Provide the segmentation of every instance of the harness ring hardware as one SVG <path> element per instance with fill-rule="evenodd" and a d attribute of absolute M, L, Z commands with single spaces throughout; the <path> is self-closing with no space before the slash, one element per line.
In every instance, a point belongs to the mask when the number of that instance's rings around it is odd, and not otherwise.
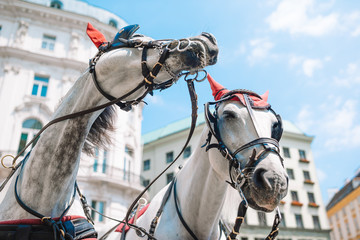
<path fill-rule="evenodd" d="M 15 163 L 13 160 L 12 164 L 12 165 L 13 166 L 9 167 L 4 164 L 4 159 L 7 157 L 11 157 L 14 161 L 15 159 L 15 157 L 9 154 L 8 155 L 4 155 L 1 159 L 1 165 L 6 169 L 11 169 L 15 170 L 16 161 Z"/>

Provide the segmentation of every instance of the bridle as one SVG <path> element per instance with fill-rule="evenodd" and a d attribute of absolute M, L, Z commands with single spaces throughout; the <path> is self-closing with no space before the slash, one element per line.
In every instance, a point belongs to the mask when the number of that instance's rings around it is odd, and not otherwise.
<path fill-rule="evenodd" d="M 280 154 L 279 140 L 280 140 L 282 133 L 282 123 L 280 115 L 276 114 L 270 105 L 266 108 L 276 116 L 278 122 L 273 126 L 271 138 L 265 137 L 260 137 L 258 130 L 256 119 L 253 113 L 252 104 L 252 100 L 250 96 L 254 96 L 261 99 L 260 95 L 248 90 L 233 90 L 223 96 L 220 100 L 206 103 L 205 106 L 205 120 L 209 130 L 208 138 L 202 147 L 206 147 L 206 151 L 212 148 L 218 149 L 225 159 L 229 160 L 229 165 L 230 185 L 234 188 L 241 188 L 245 181 L 245 173 L 258 164 L 267 152 L 271 152 L 278 155 L 283 167 L 283 159 Z M 217 110 L 220 103 L 234 98 L 239 98 L 238 94 L 242 94 L 244 98 L 246 107 L 257 136 L 257 138 L 239 147 L 235 151 L 231 151 L 223 142 L 220 135 L 217 122 L 218 118 Z M 261 145 L 264 149 L 257 154 L 255 149 L 254 149 L 249 161 L 243 169 L 241 169 L 240 161 L 237 159 L 236 155 L 241 152 L 257 145 Z M 210 105 L 215 105 L 215 111 L 213 115 L 210 110 Z M 210 143 L 212 135 L 216 139 L 217 143 Z M 235 169 L 236 177 L 234 178 L 232 172 L 233 167 Z"/>
<path fill-rule="evenodd" d="M 130 101 L 120 101 L 116 103 L 121 109 L 127 111 L 131 110 L 131 106 L 139 103 L 148 93 L 153 94 L 153 90 L 163 90 L 172 86 L 182 75 L 189 75 L 189 72 L 181 72 L 178 74 L 172 73 L 165 64 L 165 61 L 168 57 L 170 53 L 175 51 L 182 52 L 186 51 L 191 45 L 191 40 L 187 38 L 178 40 L 172 39 L 166 39 L 146 41 L 139 38 L 131 39 L 135 32 L 139 29 L 139 25 L 131 25 L 124 28 L 124 31 L 120 31 L 115 37 L 113 42 L 103 43 L 99 48 L 97 55 L 89 61 L 90 69 L 90 73 L 92 73 L 94 83 L 96 87 L 102 95 L 111 101 L 116 98 L 105 92 L 101 87 L 97 79 L 95 68 L 97 62 L 104 53 L 121 48 L 137 48 L 142 49 L 141 66 L 143 78 L 143 81 L 132 90 L 131 90 L 127 96 L 129 96 L 143 87 L 147 90 L 138 98 Z M 150 48 L 159 50 L 160 56 L 158 60 L 151 69 L 148 68 L 147 57 L 147 53 Z M 163 66 L 165 70 L 171 77 L 170 79 L 161 83 L 155 83 L 154 81 L 162 68 Z M 199 80 L 201 81 L 206 78 L 206 73 L 204 78 Z"/>
<path fill-rule="evenodd" d="M 242 90 L 233 90 L 223 95 L 218 101 L 205 103 L 205 120 L 209 130 L 208 137 L 205 143 L 202 147 L 206 147 L 206 151 L 212 148 L 218 149 L 222 156 L 229 161 L 229 172 L 230 182 L 228 182 L 234 189 L 238 190 L 242 200 L 238 208 L 238 215 L 236 219 L 234 227 L 227 237 L 228 240 L 236 239 L 236 237 L 243 222 L 248 207 L 248 203 L 241 189 L 246 183 L 246 174 L 250 172 L 263 158 L 268 153 L 275 153 L 279 158 L 283 167 L 283 159 L 280 154 L 279 140 L 280 140 L 283 130 L 281 117 L 268 105 L 266 109 L 272 112 L 276 117 L 277 121 L 272 128 L 271 138 L 265 137 L 260 137 L 258 130 L 256 119 L 253 112 L 253 105 L 251 95 L 260 99 L 262 97 L 252 91 L 240 89 Z M 238 94 L 241 94 L 244 99 L 246 108 L 249 115 L 257 136 L 257 138 L 239 147 L 235 151 L 231 151 L 224 143 L 221 139 L 218 126 L 218 116 L 217 112 L 220 103 L 236 98 L 241 102 Z M 242 169 L 240 162 L 236 156 L 239 153 L 250 148 L 258 145 L 262 146 L 262 150 L 258 154 L 254 148 L 247 164 Z M 281 221 L 281 215 L 277 206 L 277 211 L 270 234 L 264 239 L 269 240 L 275 239 L 278 234 L 278 226 Z M 215 111 L 213 115 L 210 110 L 210 105 L 215 105 Z M 217 143 L 210 143 L 213 135 Z M 234 170 L 235 176 L 234 175 L 232 170 Z"/>

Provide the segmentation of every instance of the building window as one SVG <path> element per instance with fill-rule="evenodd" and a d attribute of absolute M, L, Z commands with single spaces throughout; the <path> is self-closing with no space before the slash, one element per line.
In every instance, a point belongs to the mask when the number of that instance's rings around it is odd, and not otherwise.
<path fill-rule="evenodd" d="M 104 149 L 103 156 L 102 171 L 102 173 L 106 173 L 107 165 L 108 152 L 105 150 Z"/>
<path fill-rule="evenodd" d="M 144 160 L 143 163 L 143 171 L 151 170 L 150 169 L 150 159 L 146 159 L 148 160 Z"/>
<path fill-rule="evenodd" d="M 289 148 L 287 147 L 283 147 L 283 151 L 284 157 L 289 158 L 291 157 Z"/>
<path fill-rule="evenodd" d="M 142 181 L 142 185 L 145 187 L 146 187 L 150 184 L 150 180 L 149 179 L 145 179 Z"/>
<path fill-rule="evenodd" d="M 286 227 L 285 218 L 285 216 L 283 212 L 279 213 L 281 214 L 281 221 L 279 225 L 281 227 Z"/>
<path fill-rule="evenodd" d="M 170 163 L 174 160 L 173 153 L 174 152 L 169 152 L 167 153 L 166 154 L 166 163 Z"/>
<path fill-rule="evenodd" d="M 305 182 L 306 180 L 311 181 L 310 175 L 309 171 L 303 171 Z"/>
<path fill-rule="evenodd" d="M 35 96 L 46 97 L 47 95 L 49 81 L 49 77 L 42 77 L 35 75 L 33 84 L 32 91 L 31 95 Z"/>
<path fill-rule="evenodd" d="M 54 36 L 52 36 L 44 34 L 43 36 L 41 48 L 44 49 L 52 51 L 54 51 L 55 44 L 56 40 L 56 37 Z"/>
<path fill-rule="evenodd" d="M 174 173 L 170 173 L 166 175 L 166 178 L 167 184 L 171 182 L 172 181 L 174 177 Z"/>
<path fill-rule="evenodd" d="M 308 194 L 308 197 L 309 203 L 315 203 L 315 198 L 314 193 L 310 192 L 306 193 Z"/>
<path fill-rule="evenodd" d="M 295 214 L 296 224 L 297 228 L 304 228 L 302 217 L 300 214 Z"/>
<path fill-rule="evenodd" d="M 118 25 L 116 20 L 112 19 L 109 20 L 109 25 L 115 28 L 117 28 L 117 24 Z"/>
<path fill-rule="evenodd" d="M 299 202 L 299 200 L 298 195 L 296 191 L 291 191 L 291 195 L 292 201 Z"/>
<path fill-rule="evenodd" d="M 31 118 L 26 120 L 22 123 L 22 129 L 19 143 L 18 152 L 18 153 L 25 148 L 25 147 L 35 136 L 42 127 L 42 125 L 40 121 Z M 34 147 L 37 141 L 37 140 L 32 143 L 32 147 Z M 21 154 L 24 155 L 25 153 Z"/>
<path fill-rule="evenodd" d="M 62 9 L 63 5 L 61 1 L 57 0 L 53 0 L 52 2 L 51 0 L 50 7 L 60 9 Z"/>
<path fill-rule="evenodd" d="M 186 158 L 190 157 L 191 153 L 191 146 L 189 146 L 185 148 L 183 155 L 184 158 Z"/>
<path fill-rule="evenodd" d="M 96 172 L 98 171 L 99 157 L 99 149 L 97 148 L 95 148 L 94 161 L 93 167 L 93 171 Z"/>
<path fill-rule="evenodd" d="M 2 29 L 2 25 L 0 25 L 0 37 L 1 35 Z"/>
<path fill-rule="evenodd" d="M 304 150 L 300 150 L 299 148 L 299 153 L 300 159 L 306 159 L 306 152 Z"/>
<path fill-rule="evenodd" d="M 131 157 L 133 157 L 134 153 L 133 147 L 132 149 L 130 146 L 125 146 L 125 153 L 129 155 Z"/>
<path fill-rule="evenodd" d="M 105 211 L 105 203 L 104 201 L 100 201 L 92 200 L 91 203 L 91 207 L 95 209 L 100 213 L 103 214 L 105 214 L 104 209 Z M 102 215 L 98 214 L 94 211 L 92 209 L 91 214 L 91 216 L 94 221 L 100 222 L 104 222 L 104 219 Z"/>
<path fill-rule="evenodd" d="M 287 169 L 287 173 L 290 179 L 294 180 L 295 179 L 294 174 L 294 173 L 293 169 L 291 169 L 287 168 L 286 171 Z"/>
<path fill-rule="evenodd" d="M 265 213 L 263 212 L 257 212 L 258 216 L 259 225 L 262 226 L 267 226 L 266 217 Z"/>
<path fill-rule="evenodd" d="M 316 229 L 320 230 L 321 229 L 319 217 L 315 215 L 312 216 L 313 221 L 314 229 Z"/>

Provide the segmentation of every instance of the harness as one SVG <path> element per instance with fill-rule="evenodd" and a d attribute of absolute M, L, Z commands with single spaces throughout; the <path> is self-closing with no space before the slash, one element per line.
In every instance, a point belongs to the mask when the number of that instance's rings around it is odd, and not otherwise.
<path fill-rule="evenodd" d="M 46 232 L 50 232 L 52 236 L 45 239 L 64 240 L 73 240 L 84 239 L 88 237 L 98 237 L 91 223 L 93 223 L 89 212 L 90 207 L 87 203 L 85 198 L 81 193 L 75 181 L 74 193 L 67 207 L 62 214 L 60 218 L 55 218 L 47 217 L 27 206 L 21 199 L 18 193 L 18 181 L 22 168 L 30 153 L 20 163 L 16 163 L 17 160 L 25 151 L 40 135 L 43 131 L 53 124 L 66 120 L 74 118 L 100 110 L 115 104 L 125 111 L 131 110 L 133 105 L 140 103 L 148 93 L 152 95 L 154 90 L 163 90 L 171 86 L 180 76 L 185 76 L 188 87 L 192 105 L 192 126 L 187 140 L 181 152 L 175 160 L 156 178 L 152 181 L 136 199 L 129 209 L 124 221 L 118 221 L 124 223 L 124 227 L 129 226 L 146 235 L 146 231 L 132 224 L 128 223 L 129 216 L 136 203 L 153 183 L 177 160 L 185 149 L 190 140 L 196 124 L 197 112 L 197 95 L 196 95 L 193 81 L 203 81 L 206 77 L 206 70 L 200 70 L 205 72 L 205 78 L 198 79 L 198 70 L 195 76 L 191 78 L 192 73 L 188 72 L 183 72 L 175 74 L 168 70 L 164 64 L 170 52 L 177 51 L 186 51 L 191 44 L 191 39 L 186 39 L 176 40 L 168 39 L 149 41 L 144 41 L 140 39 L 130 39 L 139 28 L 139 25 L 131 25 L 121 29 L 116 35 L 112 42 L 106 42 L 99 46 L 99 50 L 95 57 L 89 60 L 89 71 L 92 75 L 93 82 L 100 93 L 110 101 L 107 103 L 75 113 L 70 114 L 54 119 L 44 126 L 24 148 L 13 158 L 12 167 L 4 166 L 3 159 L 9 155 L 4 156 L 1 160 L 1 164 L 6 168 L 12 169 L 11 171 L 0 187 L 1 192 L 6 184 L 21 166 L 20 172 L 16 179 L 15 186 L 15 197 L 18 203 L 23 209 L 41 220 L 43 226 L 39 226 L 28 225 L 27 230 L 29 234 L 14 233 L 15 226 L 6 222 L 2 222 L 7 225 L 0 225 L 0 233 L 9 236 L 8 240 L 17 239 L 12 236 L 28 236 L 28 238 L 21 238 L 18 240 L 39 239 L 37 235 L 32 233 L 45 228 Z M 130 91 L 122 96 L 117 98 L 105 92 L 101 87 L 97 79 L 95 67 L 97 62 L 104 53 L 114 50 L 120 48 L 143 48 L 141 63 L 143 81 Z M 81 227 L 81 234 L 69 227 L 71 225 L 76 229 L 77 226 L 84 226 L 83 220 L 78 220 L 71 224 L 63 221 L 65 215 L 70 208 L 74 200 L 76 192 L 78 191 L 85 215 L 88 217 L 86 227 L 89 234 L 85 235 L 82 234 L 85 228 Z M 160 57 L 157 63 L 149 70 L 147 60 L 147 51 L 150 47 L 160 51 Z M 160 84 L 153 82 L 163 66 L 172 78 Z M 144 87 L 146 91 L 138 98 L 131 100 L 124 100 Z M 22 224 L 15 228 L 23 231 Z M 74 235 L 69 234 L 74 233 Z"/>

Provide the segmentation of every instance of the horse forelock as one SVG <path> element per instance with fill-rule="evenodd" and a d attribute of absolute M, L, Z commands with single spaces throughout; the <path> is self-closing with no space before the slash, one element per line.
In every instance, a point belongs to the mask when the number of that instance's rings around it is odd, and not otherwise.
<path fill-rule="evenodd" d="M 114 106 L 110 106 L 105 109 L 94 122 L 88 134 L 83 148 L 83 152 L 89 155 L 94 155 L 94 148 L 102 148 L 107 149 L 112 142 L 111 134 L 115 129 L 114 125 L 116 117 L 116 112 Z"/>

